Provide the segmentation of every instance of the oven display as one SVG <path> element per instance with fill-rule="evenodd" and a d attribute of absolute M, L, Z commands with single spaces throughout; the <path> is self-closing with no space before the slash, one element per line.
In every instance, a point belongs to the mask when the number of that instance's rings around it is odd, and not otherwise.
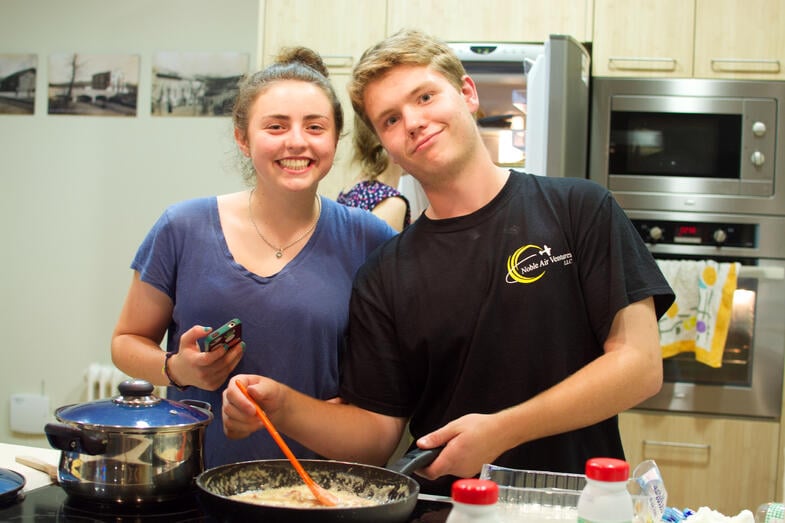
<path fill-rule="evenodd" d="M 673 237 L 674 243 L 683 243 L 698 244 L 702 243 L 702 233 L 701 228 L 696 225 L 678 224 L 675 228 L 674 239 Z"/>

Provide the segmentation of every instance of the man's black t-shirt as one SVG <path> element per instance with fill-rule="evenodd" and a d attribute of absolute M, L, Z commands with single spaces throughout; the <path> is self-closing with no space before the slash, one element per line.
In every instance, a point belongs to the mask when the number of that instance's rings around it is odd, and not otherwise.
<path fill-rule="evenodd" d="M 341 396 L 359 407 L 391 416 L 410 417 L 410 429 L 415 439 L 467 413 L 492 413 L 520 403 L 555 385 L 603 354 L 603 346 L 616 312 L 630 304 L 654 295 L 658 318 L 673 301 L 673 293 L 627 216 L 604 188 L 588 180 L 540 177 L 513 172 L 501 192 L 484 207 L 467 216 L 435 221 L 424 216 L 376 251 L 359 271 L 352 294 L 348 347 L 344 356 Z M 616 416 L 590 427 L 533 441 L 507 451 L 494 462 L 498 465 L 521 469 L 582 473 L 587 459 L 596 456 L 624 457 Z M 430 485 L 422 479 L 423 491 L 449 495 L 450 477 Z"/>

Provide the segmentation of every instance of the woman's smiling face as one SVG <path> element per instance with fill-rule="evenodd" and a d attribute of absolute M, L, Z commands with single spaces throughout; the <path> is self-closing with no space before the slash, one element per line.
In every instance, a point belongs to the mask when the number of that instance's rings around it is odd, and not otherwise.
<path fill-rule="evenodd" d="M 257 97 L 250 109 L 249 124 L 245 136 L 237 130 L 235 136 L 243 154 L 250 157 L 259 178 L 268 186 L 275 185 L 292 190 L 300 190 L 312 187 L 325 177 L 333 163 L 338 140 L 333 110 L 328 98 L 320 88 L 310 83 L 296 80 L 282 80 L 273 83 Z"/>

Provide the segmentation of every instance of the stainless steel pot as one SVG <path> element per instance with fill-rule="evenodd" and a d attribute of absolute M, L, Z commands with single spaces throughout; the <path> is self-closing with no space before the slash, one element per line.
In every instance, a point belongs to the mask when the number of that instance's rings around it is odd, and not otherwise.
<path fill-rule="evenodd" d="M 58 468 L 58 481 L 68 494 L 96 501 L 139 504 L 174 499 L 193 489 L 194 478 L 204 470 L 203 447 L 205 427 L 214 419 L 208 403 L 188 400 L 177 402 L 160 398 L 152 394 L 154 388 L 149 382 L 141 380 L 127 380 L 118 385 L 120 395 L 114 398 L 60 407 L 54 412 L 58 423 L 49 423 L 44 428 L 51 447 L 62 450 Z"/>

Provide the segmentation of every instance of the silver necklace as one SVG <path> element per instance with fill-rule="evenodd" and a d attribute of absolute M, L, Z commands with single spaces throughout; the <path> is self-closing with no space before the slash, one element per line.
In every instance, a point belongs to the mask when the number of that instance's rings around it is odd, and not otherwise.
<path fill-rule="evenodd" d="M 285 250 L 293 246 L 302 240 L 313 231 L 318 222 L 321 211 L 321 202 L 319 197 L 317 194 L 316 198 L 318 209 L 316 218 L 311 226 L 298 238 L 287 245 L 283 246 L 277 247 L 270 243 L 261 233 L 254 219 L 252 209 L 252 196 L 255 190 L 255 188 L 249 192 L 248 208 L 250 220 L 257 234 L 263 241 L 266 244 L 275 251 L 276 258 L 281 258 Z"/>

